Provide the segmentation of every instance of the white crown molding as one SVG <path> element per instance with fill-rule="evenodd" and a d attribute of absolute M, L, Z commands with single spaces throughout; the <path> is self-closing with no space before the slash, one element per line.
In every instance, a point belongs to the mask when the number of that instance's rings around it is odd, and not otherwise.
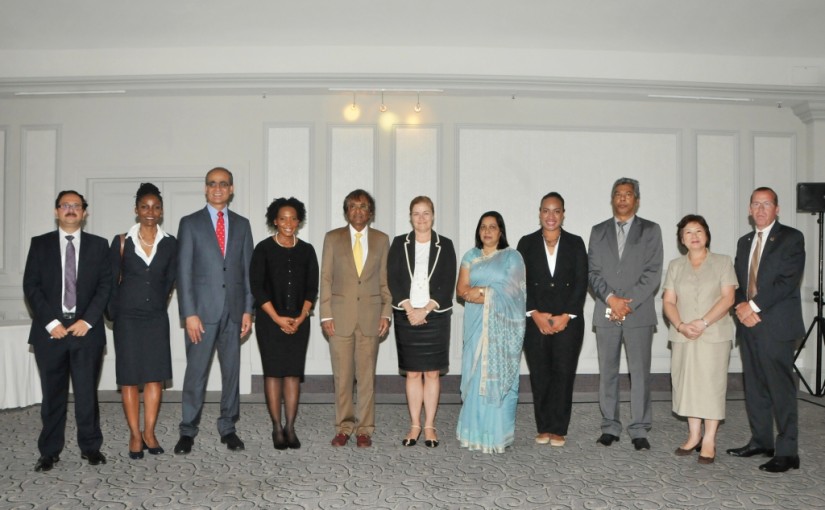
<path fill-rule="evenodd" d="M 588 78 L 556 78 L 531 76 L 381 74 L 308 73 L 304 74 L 209 74 L 138 76 L 103 76 L 24 78 L 0 78 L 0 98 L 33 99 L 47 93 L 64 95 L 75 90 L 80 97 L 97 97 L 93 91 L 106 95 L 113 90 L 125 90 L 127 96 L 224 95 L 342 95 L 329 88 L 362 90 L 391 89 L 440 89 L 444 92 L 422 92 L 423 95 L 468 96 L 496 96 L 567 98 L 648 101 L 674 101 L 694 103 L 728 103 L 711 98 L 750 99 L 742 104 L 795 107 L 804 103 L 825 104 L 825 88 L 820 86 L 765 85 Z M 650 95 L 686 96 L 686 99 L 666 98 L 651 98 Z M 41 93 L 37 96 L 14 96 L 19 92 Z"/>

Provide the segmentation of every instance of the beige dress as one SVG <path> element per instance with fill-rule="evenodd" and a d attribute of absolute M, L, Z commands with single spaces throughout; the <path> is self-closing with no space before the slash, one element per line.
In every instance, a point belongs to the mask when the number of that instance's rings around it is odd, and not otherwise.
<path fill-rule="evenodd" d="M 689 340 L 675 329 L 678 324 L 671 324 L 669 330 L 672 352 L 671 371 L 673 412 L 682 416 L 719 420 L 724 419 L 728 368 L 734 332 L 733 318 L 728 314 L 707 328 L 697 340 Z M 728 286 L 739 287 L 731 257 L 708 252 L 707 257 L 700 267 L 694 269 L 686 255 L 670 261 L 664 287 L 676 293 L 677 307 L 682 321 L 687 322 L 701 318 L 709 311 L 720 296 L 722 287 Z"/>

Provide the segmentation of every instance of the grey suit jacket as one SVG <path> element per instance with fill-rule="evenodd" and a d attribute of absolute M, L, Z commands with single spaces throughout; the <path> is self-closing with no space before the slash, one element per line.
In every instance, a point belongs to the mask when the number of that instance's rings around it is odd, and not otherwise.
<path fill-rule="evenodd" d="M 178 259 L 177 282 L 179 309 L 181 318 L 197 315 L 203 323 L 216 323 L 219 319 L 227 302 L 231 320 L 240 323 L 244 313 L 253 313 L 253 300 L 249 280 L 249 271 L 253 249 L 252 235 L 248 220 L 228 209 L 229 237 L 226 243 L 226 257 L 222 256 L 208 210 L 204 208 L 181 219 L 178 231 Z"/>
<path fill-rule="evenodd" d="M 618 246 L 614 217 L 596 225 L 591 230 L 588 249 L 589 271 L 589 282 L 596 301 L 594 309 L 593 324 L 597 327 L 604 327 L 612 324 L 605 316 L 606 298 L 612 293 L 618 296 L 632 299 L 630 306 L 633 311 L 623 323 L 628 327 L 654 326 L 659 322 L 654 303 L 655 294 L 661 284 L 663 260 L 663 247 L 660 226 L 655 223 L 636 216 L 627 235 L 627 239 L 621 260 L 618 255 Z"/>

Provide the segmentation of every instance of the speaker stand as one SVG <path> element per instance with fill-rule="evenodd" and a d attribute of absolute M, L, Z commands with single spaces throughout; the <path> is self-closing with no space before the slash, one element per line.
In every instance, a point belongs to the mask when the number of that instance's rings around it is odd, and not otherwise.
<path fill-rule="evenodd" d="M 813 214 L 818 214 L 819 235 L 818 240 L 819 245 L 818 262 L 818 290 L 814 292 L 814 301 L 816 305 L 817 312 L 802 341 L 794 356 L 794 370 L 798 375 L 800 380 L 811 395 L 821 397 L 825 392 L 825 385 L 822 381 L 822 363 L 823 345 L 825 345 L 825 318 L 823 318 L 823 218 L 825 212 L 821 211 Z M 816 357 L 815 382 L 813 390 L 809 385 L 804 378 L 796 365 L 796 361 L 815 327 L 816 331 Z"/>

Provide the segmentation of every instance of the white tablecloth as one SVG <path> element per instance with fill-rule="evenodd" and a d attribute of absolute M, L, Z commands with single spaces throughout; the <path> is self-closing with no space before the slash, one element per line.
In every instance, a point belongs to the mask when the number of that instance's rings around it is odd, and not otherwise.
<path fill-rule="evenodd" d="M 23 407 L 41 403 L 42 395 L 38 371 L 34 355 L 29 351 L 28 336 L 31 324 L 27 321 L 8 321 L 0 324 L 0 362 L 3 372 L 0 376 L 0 409 Z"/>

